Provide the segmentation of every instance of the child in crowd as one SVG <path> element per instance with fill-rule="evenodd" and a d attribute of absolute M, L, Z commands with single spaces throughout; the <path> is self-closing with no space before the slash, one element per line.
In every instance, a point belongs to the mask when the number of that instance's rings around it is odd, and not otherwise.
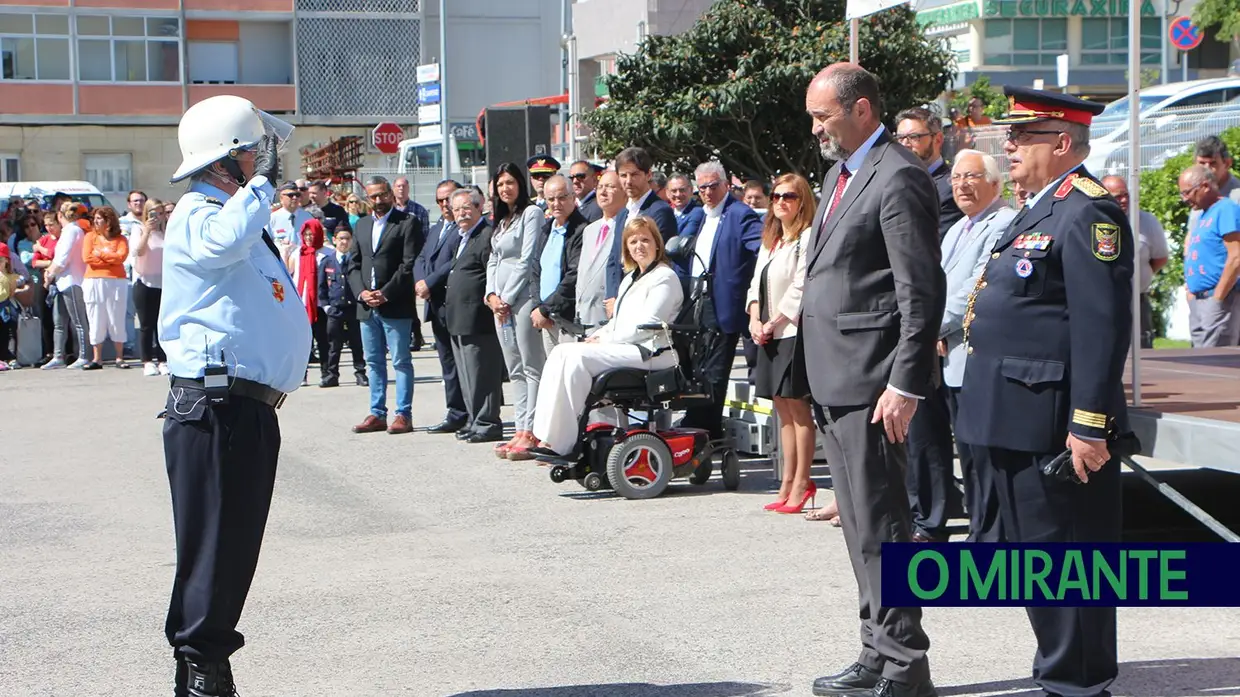
<path fill-rule="evenodd" d="M 25 283 L 19 275 L 13 272 L 10 256 L 10 249 L 7 244 L 0 242 L 0 371 L 6 371 L 16 366 L 15 357 L 9 346 L 19 312 L 14 296 L 25 289 Z"/>

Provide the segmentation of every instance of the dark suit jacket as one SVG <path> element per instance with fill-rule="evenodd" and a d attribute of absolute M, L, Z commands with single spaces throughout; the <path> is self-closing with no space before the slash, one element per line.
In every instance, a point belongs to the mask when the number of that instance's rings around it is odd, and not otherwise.
<path fill-rule="evenodd" d="M 936 384 L 937 340 L 947 292 L 938 231 L 939 203 L 934 184 L 924 165 L 884 130 L 859 167 L 838 205 L 822 226 L 842 164 L 837 162 L 828 173 L 813 226 L 813 241 L 808 257 L 798 338 L 805 356 L 840 361 L 844 369 L 807 371 L 814 401 L 825 406 L 871 406 L 889 383 L 901 391 L 927 397 Z"/>
<path fill-rule="evenodd" d="M 622 232 L 627 222 L 628 213 L 627 207 L 621 209 L 617 215 L 612 249 L 607 264 L 606 290 L 608 298 L 615 298 L 624 274 L 621 251 Z M 660 231 L 665 243 L 678 235 L 678 229 L 674 213 L 668 204 L 652 192 L 642 204 L 639 210 L 640 214 L 652 218 Z"/>
<path fill-rule="evenodd" d="M 694 200 L 690 200 L 684 212 L 676 218 L 679 235 L 685 237 L 691 237 L 697 234 L 700 229 L 705 218 L 705 212 L 703 207 Z"/>
<path fill-rule="evenodd" d="M 442 234 L 442 228 L 449 222 L 441 218 L 432 228 L 423 247 L 414 264 L 414 283 L 425 281 L 430 290 L 430 296 L 426 302 L 426 319 L 430 320 L 433 316 L 444 322 L 443 306 L 446 293 L 447 278 L 452 268 L 455 252 L 460 240 L 459 230 L 453 225 L 446 236 Z"/>
<path fill-rule="evenodd" d="M 935 184 L 939 200 L 939 236 L 941 241 L 953 224 L 964 216 L 956 203 L 952 194 L 951 177 L 952 164 L 944 160 L 937 168 L 930 172 Z"/>
<path fill-rule="evenodd" d="M 453 336 L 493 333 L 495 329 L 494 315 L 483 301 L 487 280 L 487 265 L 491 252 L 492 228 L 484 218 L 479 223 L 459 256 L 455 258 L 447 278 L 444 304 L 449 334 Z"/>
<path fill-rule="evenodd" d="M 392 208 L 376 249 L 372 250 L 372 241 L 374 218 L 369 215 L 359 219 L 350 251 L 348 274 L 350 287 L 356 299 L 365 290 L 381 290 L 388 301 L 375 309 L 383 317 L 394 319 L 413 319 L 416 314 L 413 290 L 413 264 L 422 247 L 424 236 L 419 220 Z M 363 302 L 358 301 L 358 319 L 368 319 L 372 308 Z M 375 280 L 372 288 L 371 281 L 373 268 Z"/>
<path fill-rule="evenodd" d="M 331 235 L 340 230 L 350 230 L 349 216 L 346 210 L 341 206 L 333 201 L 329 201 L 327 204 L 321 207 L 324 217 L 323 225 Z"/>
<path fill-rule="evenodd" d="M 578 267 L 583 242 L 582 233 L 589 222 L 582 214 L 580 210 L 574 210 L 566 222 L 567 232 L 561 259 L 561 276 L 559 284 L 551 296 L 537 305 L 545 317 L 550 318 L 553 313 L 572 321 L 576 314 L 575 292 Z M 555 223 L 554 219 L 549 219 L 544 224 L 536 244 L 535 252 L 530 262 L 529 272 L 531 293 L 539 295 L 542 271 L 541 266 L 541 256 Z"/>
<path fill-rule="evenodd" d="M 603 212 L 600 205 L 597 200 L 597 191 L 590 191 L 578 207 L 578 211 L 582 214 L 588 223 L 595 222 L 603 217 Z"/>
<path fill-rule="evenodd" d="M 711 295 L 720 329 L 726 333 L 739 333 L 747 327 L 749 319 L 745 307 L 745 300 L 754 271 L 762 235 L 762 220 L 756 211 L 734 197 L 727 196 L 724 203 L 712 250 L 694 250 L 709 265 L 714 274 L 711 285 Z M 688 255 L 686 274 L 692 267 L 692 255 Z"/>
<path fill-rule="evenodd" d="M 318 304 L 327 316 L 335 318 L 345 317 L 351 312 L 355 312 L 354 306 L 356 301 L 349 287 L 345 266 L 338 262 L 336 252 L 330 249 L 319 261 L 318 270 Z"/>

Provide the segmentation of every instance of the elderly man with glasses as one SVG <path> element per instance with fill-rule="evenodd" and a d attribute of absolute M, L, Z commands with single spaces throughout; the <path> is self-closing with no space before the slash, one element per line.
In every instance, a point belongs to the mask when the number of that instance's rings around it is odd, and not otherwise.
<path fill-rule="evenodd" d="M 1184 275 L 1189 304 L 1192 345 L 1196 348 L 1230 346 L 1240 344 L 1240 293 L 1235 292 L 1237 281 L 1240 276 L 1240 206 L 1221 194 L 1213 172 L 1205 165 L 1197 164 L 1187 168 L 1180 176 L 1178 184 L 1182 199 L 1190 205 L 1195 215 L 1188 230 L 1184 253 Z"/>

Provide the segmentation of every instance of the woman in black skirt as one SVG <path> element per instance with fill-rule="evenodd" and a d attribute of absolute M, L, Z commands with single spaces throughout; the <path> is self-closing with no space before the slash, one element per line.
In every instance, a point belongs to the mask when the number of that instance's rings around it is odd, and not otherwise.
<path fill-rule="evenodd" d="M 764 225 L 763 239 L 747 300 L 751 336 L 759 351 L 753 375 L 756 397 L 772 400 L 780 421 L 780 448 L 783 475 L 778 501 L 765 506 L 766 510 L 792 514 L 798 513 L 815 497 L 816 487 L 810 476 L 816 442 L 804 357 L 797 351 L 796 322 L 800 314 L 801 294 L 810 242 L 809 230 L 814 214 L 812 193 L 807 181 L 797 174 L 785 174 L 777 179 L 771 195 L 771 206 Z"/>

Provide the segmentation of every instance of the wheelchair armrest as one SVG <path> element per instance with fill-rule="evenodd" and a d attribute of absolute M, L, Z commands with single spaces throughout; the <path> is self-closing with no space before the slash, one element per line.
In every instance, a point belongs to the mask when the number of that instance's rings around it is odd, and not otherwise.
<path fill-rule="evenodd" d="M 676 332 L 690 332 L 698 330 L 696 326 L 687 324 L 663 323 L 648 323 L 639 325 L 636 329 L 643 330 L 665 330 Z"/>
<path fill-rule="evenodd" d="M 585 336 L 591 325 L 582 325 L 555 313 L 552 313 L 550 318 L 557 326 L 563 332 L 576 336 Z"/>

